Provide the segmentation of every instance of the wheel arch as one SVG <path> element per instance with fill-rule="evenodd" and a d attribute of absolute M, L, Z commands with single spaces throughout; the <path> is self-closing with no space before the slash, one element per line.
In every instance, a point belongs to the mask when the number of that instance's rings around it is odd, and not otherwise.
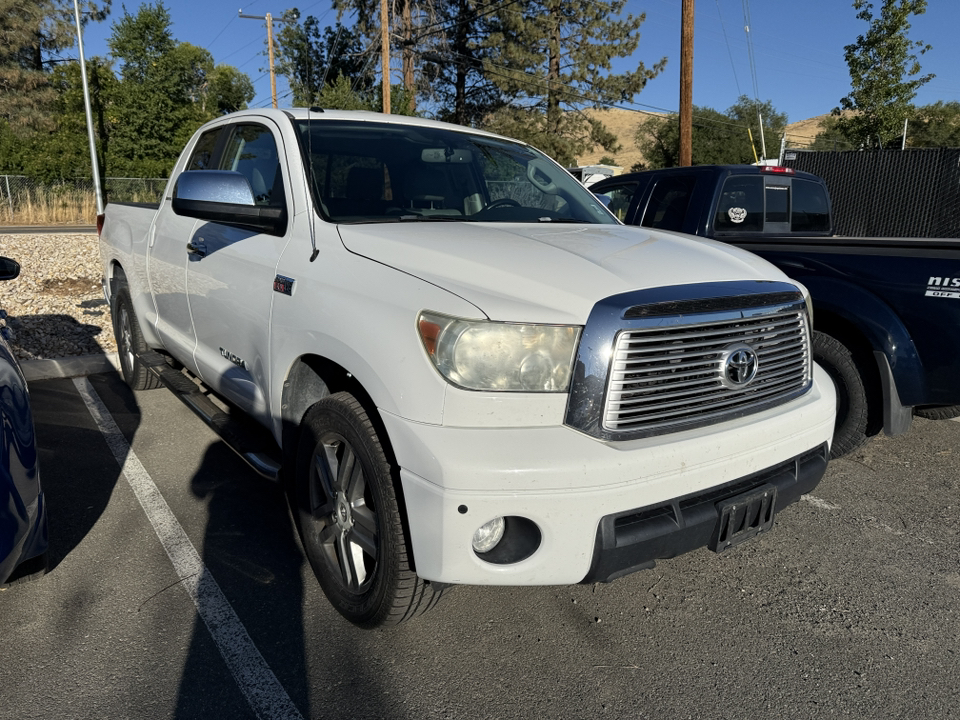
<path fill-rule="evenodd" d="M 312 405 L 327 396 L 343 391 L 348 392 L 358 400 L 374 425 L 389 460 L 395 467 L 397 463 L 387 430 L 380 417 L 377 405 L 368 391 L 352 372 L 335 361 L 318 354 L 306 354 L 297 358 L 290 367 L 283 383 L 281 397 L 281 420 L 283 428 L 283 450 L 285 461 L 289 452 L 295 452 L 297 433 L 304 416 Z"/>
<path fill-rule="evenodd" d="M 114 296 L 121 285 L 127 283 L 126 273 L 122 265 L 118 259 L 114 258 L 109 263 L 106 269 L 106 275 L 105 279 L 107 292 L 109 293 L 108 302 L 112 303 Z"/>
<path fill-rule="evenodd" d="M 294 475 L 292 471 L 296 466 L 297 446 L 301 424 L 310 407 L 323 398 L 344 391 L 354 396 L 364 409 L 376 432 L 385 455 L 393 470 L 392 477 L 393 486 L 401 517 L 403 530 L 411 556 L 410 561 L 412 569 L 416 571 L 416 553 L 411 534 L 402 483 L 400 479 L 399 466 L 390 436 L 371 395 L 354 374 L 335 361 L 317 354 L 306 354 L 297 358 L 291 366 L 283 383 L 281 399 L 282 443 L 283 467 L 286 475 L 284 482 L 289 490 L 293 488 Z"/>
<path fill-rule="evenodd" d="M 868 353 L 870 368 L 877 368 L 877 375 L 873 379 L 879 382 L 880 373 L 889 372 L 898 396 L 905 406 L 919 405 L 926 396 L 926 379 L 924 367 L 913 338 L 896 311 L 880 298 L 860 286 L 830 278 L 804 277 L 799 279 L 810 290 L 814 306 L 814 329 L 831 335 L 851 349 Z M 887 368 L 883 367 L 873 355 L 879 352 L 885 357 Z M 890 400 L 885 394 L 884 401 Z"/>
<path fill-rule="evenodd" d="M 858 327 L 845 318 L 829 311 L 814 309 L 815 331 L 830 336 L 849 350 L 860 376 L 866 394 L 868 417 L 866 434 L 870 436 L 877 434 L 883 427 L 884 389 L 874 356 L 873 346 Z M 823 357 L 817 357 L 818 362 L 824 363 Z"/>

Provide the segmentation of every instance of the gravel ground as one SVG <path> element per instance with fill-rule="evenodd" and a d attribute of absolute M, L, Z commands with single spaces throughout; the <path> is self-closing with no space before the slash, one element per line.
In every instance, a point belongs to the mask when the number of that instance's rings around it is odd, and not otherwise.
<path fill-rule="evenodd" d="M 0 283 L 0 315 L 7 314 L 0 322 L 7 327 L 10 343 L 21 360 L 58 358 L 116 351 L 109 309 L 102 293 L 98 238 L 95 234 L 0 234 L 0 254 L 18 261 L 22 269 L 18 279 Z"/>

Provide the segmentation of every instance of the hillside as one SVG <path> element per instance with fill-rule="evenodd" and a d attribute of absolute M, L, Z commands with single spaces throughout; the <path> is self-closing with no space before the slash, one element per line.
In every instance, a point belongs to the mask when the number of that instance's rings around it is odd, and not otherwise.
<path fill-rule="evenodd" d="M 643 161 L 643 153 L 636 147 L 635 138 L 638 127 L 651 116 L 651 114 L 615 108 L 600 110 L 585 110 L 587 114 L 602 121 L 611 132 L 618 137 L 622 149 L 613 155 L 617 165 L 623 167 L 626 173 L 635 164 Z M 820 130 L 820 125 L 829 115 L 825 114 L 788 124 L 786 129 L 787 143 L 788 147 L 803 147 L 810 144 Z M 596 164 L 602 157 L 612 155 L 597 147 L 594 151 L 584 154 L 578 158 L 578 165 Z M 768 138 L 768 151 L 775 152 L 778 147 L 779 138 L 771 144 Z"/>

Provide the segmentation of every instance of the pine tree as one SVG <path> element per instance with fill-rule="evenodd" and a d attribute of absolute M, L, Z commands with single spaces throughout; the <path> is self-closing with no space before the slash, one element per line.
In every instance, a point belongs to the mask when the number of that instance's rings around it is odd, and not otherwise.
<path fill-rule="evenodd" d="M 435 23 L 434 6 L 442 3 L 446 0 L 392 0 L 389 4 L 390 10 L 388 34 L 391 55 L 398 49 L 401 59 L 402 73 L 407 109 L 412 113 L 415 107 L 417 94 L 426 89 L 417 78 L 418 56 L 425 48 L 418 45 L 418 34 L 422 26 Z M 341 17 L 349 12 L 355 15 L 355 29 L 367 42 L 365 53 L 376 53 L 378 57 L 381 50 L 380 0 L 333 0 L 333 4 Z"/>
<path fill-rule="evenodd" d="M 354 90 L 364 93 L 374 84 L 374 67 L 369 54 L 364 54 L 364 43 L 362 38 L 354 29 L 337 24 L 335 28 L 329 26 L 321 30 L 318 19 L 310 15 L 300 23 L 296 22 L 296 10 L 289 10 L 284 15 L 285 22 L 276 37 L 276 73 L 287 77 L 293 96 L 293 105 L 303 107 L 317 104 L 317 97 L 325 86 L 334 84 L 341 74 L 348 79 Z"/>
<path fill-rule="evenodd" d="M 480 126 L 486 118 L 506 104 L 506 100 L 485 68 L 485 61 L 491 59 L 492 52 L 485 42 L 491 30 L 492 16 L 496 10 L 474 0 L 450 0 L 435 5 L 435 27 L 425 29 L 417 39 L 417 48 L 430 47 L 427 51 L 419 50 L 420 57 L 424 60 L 423 71 L 430 93 L 430 99 L 439 106 L 438 119 L 463 125 Z"/>
<path fill-rule="evenodd" d="M 865 148 L 878 148 L 901 135 L 904 122 L 913 112 L 912 102 L 918 88 L 933 78 L 932 74 L 920 75 L 921 69 L 918 57 L 931 49 L 930 45 L 908 39 L 907 33 L 910 28 L 909 16 L 924 14 L 928 0 L 883 0 L 879 15 L 874 16 L 872 3 L 867 0 L 854 0 L 853 8 L 858 11 L 857 18 L 870 24 L 867 32 L 857 38 L 856 42 L 845 47 L 845 59 L 849 68 L 852 90 L 832 112 L 837 118 L 836 128 L 848 141 Z"/>
<path fill-rule="evenodd" d="M 73 2 L 62 0 L 0 0 L 0 116 L 12 130 L 21 131 L 42 129 L 51 130 L 54 126 L 52 118 L 56 102 L 56 91 L 50 83 L 52 66 L 62 60 L 62 52 L 76 44 L 76 32 Z M 109 9 L 110 0 L 98 4 L 84 2 L 80 5 L 82 22 L 104 20 Z"/>
<path fill-rule="evenodd" d="M 626 0 L 595 0 L 573 3 L 562 0 L 522 0 L 504 4 L 495 16 L 493 29 L 484 46 L 490 53 L 490 58 L 484 60 L 484 70 L 506 97 L 520 100 L 495 114 L 487 124 L 492 129 L 530 142 L 550 154 L 561 163 L 572 164 L 578 154 L 597 145 L 612 153 L 619 149 L 615 138 L 599 120 L 588 117 L 579 110 L 630 101 L 665 67 L 666 57 L 648 68 L 639 60 L 636 70 L 618 74 L 612 72 L 612 59 L 632 56 L 639 45 L 639 29 L 646 15 L 620 17 Z"/>

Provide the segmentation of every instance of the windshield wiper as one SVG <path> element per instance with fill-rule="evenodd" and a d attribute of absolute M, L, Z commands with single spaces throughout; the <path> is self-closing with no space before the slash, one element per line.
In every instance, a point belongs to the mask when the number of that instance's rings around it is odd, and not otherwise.
<path fill-rule="evenodd" d="M 464 222 L 471 221 L 462 216 L 425 216 L 412 214 L 410 215 L 388 216 L 373 217 L 361 220 L 339 221 L 339 224 L 359 225 L 366 224 L 398 223 L 409 222 Z M 338 222 L 335 218 L 333 222 Z"/>
<path fill-rule="evenodd" d="M 452 216 L 442 215 L 428 215 L 411 214 L 407 215 L 402 215 L 398 217 L 398 221 L 403 222 L 460 222 L 467 221 L 465 217 L 461 215 Z"/>

